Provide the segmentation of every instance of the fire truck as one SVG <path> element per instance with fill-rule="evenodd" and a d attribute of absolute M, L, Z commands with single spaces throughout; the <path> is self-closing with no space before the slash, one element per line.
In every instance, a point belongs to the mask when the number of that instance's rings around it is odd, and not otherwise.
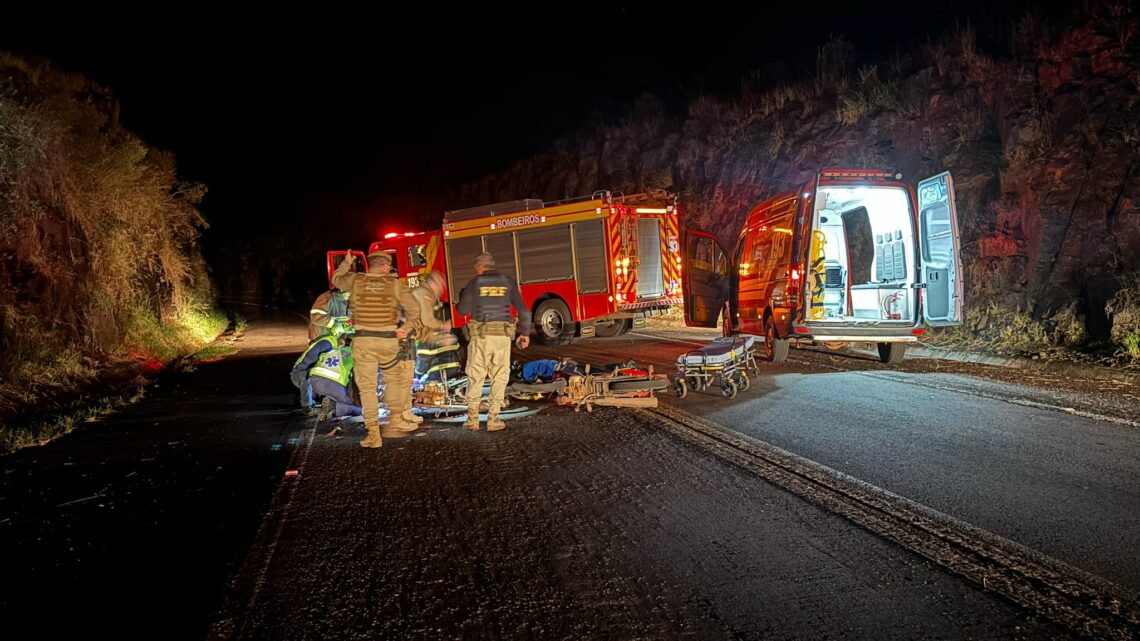
<path fill-rule="evenodd" d="M 646 312 L 681 303 L 681 262 L 678 226 L 679 208 L 674 197 L 654 198 L 644 194 L 627 196 L 602 190 L 587 196 L 554 202 L 526 199 L 445 212 L 441 230 L 424 232 L 390 233 L 370 246 L 368 254 L 378 250 L 390 252 L 397 274 L 410 288 L 433 269 L 445 275 L 448 286 L 443 298 L 449 302 L 454 327 L 461 327 L 465 321 L 454 309 L 460 291 L 474 277 L 473 260 L 478 252 L 491 252 L 500 271 L 517 280 L 523 298 L 533 315 L 537 340 L 547 344 L 563 344 L 577 337 L 616 336 L 643 324 Z M 328 253 L 329 274 L 343 258 L 344 251 Z M 357 252 L 358 269 L 367 269 L 364 252 Z"/>

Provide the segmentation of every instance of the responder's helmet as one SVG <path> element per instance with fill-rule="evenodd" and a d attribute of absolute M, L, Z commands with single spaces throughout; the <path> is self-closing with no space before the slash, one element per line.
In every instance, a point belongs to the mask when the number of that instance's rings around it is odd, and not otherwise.
<path fill-rule="evenodd" d="M 350 319 L 347 317 L 335 317 L 332 325 L 330 329 L 333 336 L 338 337 L 351 335 L 355 331 Z"/>

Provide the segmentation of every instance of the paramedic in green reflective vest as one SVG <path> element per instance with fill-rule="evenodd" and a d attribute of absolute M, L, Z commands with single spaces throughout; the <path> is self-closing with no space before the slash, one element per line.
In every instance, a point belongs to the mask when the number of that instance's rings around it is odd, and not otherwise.
<path fill-rule="evenodd" d="M 318 420 L 361 415 L 361 408 L 352 402 L 350 390 L 353 361 L 351 348 L 344 344 L 346 337 L 351 334 L 352 328 L 342 316 L 333 325 L 331 334 L 320 337 L 311 344 L 294 365 L 291 378 L 300 389 L 302 406 L 312 411 L 318 397 L 322 397 Z"/>
<path fill-rule="evenodd" d="M 512 305 L 518 313 L 518 346 L 524 350 L 529 344 L 529 334 L 531 330 L 531 315 L 514 280 L 496 270 L 493 255 L 484 252 L 476 255 L 474 261 L 475 276 L 462 291 L 457 308 L 458 313 L 471 316 L 467 324 L 470 341 L 468 348 L 466 373 L 468 378 L 468 418 L 462 427 L 472 430 L 479 430 L 479 407 L 484 382 L 489 375 L 492 383 L 488 406 L 487 431 L 504 430 L 505 424 L 499 417 L 510 372 L 511 345 L 517 331 L 511 312 Z"/>

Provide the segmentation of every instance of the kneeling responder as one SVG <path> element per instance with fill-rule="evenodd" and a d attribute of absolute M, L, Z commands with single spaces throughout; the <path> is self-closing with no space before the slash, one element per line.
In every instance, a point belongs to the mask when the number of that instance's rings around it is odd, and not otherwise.
<path fill-rule="evenodd" d="M 323 397 L 317 418 L 319 422 L 331 417 L 335 419 L 361 415 L 361 409 L 352 402 L 350 389 L 353 364 L 352 350 L 346 343 L 346 339 L 352 332 L 352 326 L 342 317 L 335 320 L 330 328 L 332 334 L 317 339 L 295 364 L 293 374 L 294 383 L 300 382 L 303 397 L 307 396 L 311 399 L 317 396 Z M 336 341 L 336 346 L 330 349 L 326 344 L 331 340 Z"/>

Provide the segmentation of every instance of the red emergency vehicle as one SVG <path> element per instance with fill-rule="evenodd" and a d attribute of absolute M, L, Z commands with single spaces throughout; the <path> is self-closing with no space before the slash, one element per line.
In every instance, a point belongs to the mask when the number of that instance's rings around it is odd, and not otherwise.
<path fill-rule="evenodd" d="M 390 252 L 399 277 L 409 286 L 415 286 L 420 278 L 435 269 L 446 276 L 448 290 L 443 298 L 450 301 L 453 324 L 458 328 L 467 320 L 456 315 L 454 305 L 459 292 L 473 277 L 473 257 L 484 250 L 494 255 L 499 270 L 517 280 L 524 300 L 533 314 L 537 339 L 548 344 L 564 343 L 576 336 L 615 336 L 643 324 L 646 311 L 681 303 L 681 262 L 678 223 L 679 209 L 674 197 L 652 198 L 646 195 L 624 196 L 601 190 L 589 196 L 554 202 L 527 199 L 445 212 L 442 230 L 388 235 L 372 244 L 368 253 L 378 250 Z M 329 252 L 329 270 L 334 269 L 345 252 Z"/>
<path fill-rule="evenodd" d="M 961 325 L 964 312 L 963 275 L 953 181 L 948 171 L 919 182 L 916 189 L 894 172 L 860 169 L 825 169 L 813 181 L 759 203 L 748 213 L 731 255 L 709 233 L 687 230 L 684 255 L 684 291 L 686 324 L 713 328 L 720 318 L 725 333 L 762 334 L 767 358 L 774 361 L 786 360 L 791 341 L 840 346 L 850 342 L 876 344 L 883 362 L 901 361 L 907 345 L 918 341 L 927 326 Z"/>

